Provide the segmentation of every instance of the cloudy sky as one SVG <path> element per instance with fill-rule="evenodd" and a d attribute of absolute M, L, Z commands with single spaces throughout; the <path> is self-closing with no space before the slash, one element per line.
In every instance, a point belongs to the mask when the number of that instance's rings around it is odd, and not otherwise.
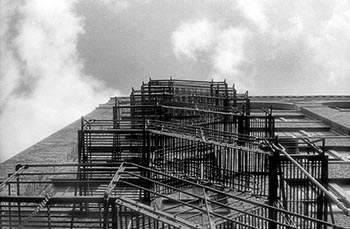
<path fill-rule="evenodd" d="M 264 0 L 88 0 L 0 0 L 0 161 L 4 160 L 64 126 L 95 108 L 97 104 L 106 102 L 111 95 L 129 94 L 131 87 L 139 87 L 142 80 L 147 81 L 149 77 L 156 78 L 204 79 L 227 80 L 230 84 L 236 83 L 238 90 L 242 92 L 248 89 L 251 95 L 273 94 L 277 95 L 350 94 L 350 15 L 349 0 Z"/>

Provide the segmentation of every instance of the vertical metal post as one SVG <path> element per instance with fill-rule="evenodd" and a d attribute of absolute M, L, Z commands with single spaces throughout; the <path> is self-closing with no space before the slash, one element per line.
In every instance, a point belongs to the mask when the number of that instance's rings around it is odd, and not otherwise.
<path fill-rule="evenodd" d="M 104 222 L 103 223 L 103 229 L 108 229 L 109 227 L 109 221 L 108 223 L 109 219 L 108 217 L 109 213 L 109 194 L 107 193 L 104 194 L 103 202 L 103 206 L 104 210 L 103 215 Z"/>
<path fill-rule="evenodd" d="M 270 108 L 268 111 L 268 136 L 266 137 L 274 138 L 275 136 L 275 119 L 272 114 L 272 104 Z"/>
<path fill-rule="evenodd" d="M 321 148 L 323 156 L 325 153 L 325 138 L 322 138 L 322 148 Z M 327 173 L 328 175 L 328 170 Z M 328 164 L 327 165 L 328 167 Z"/>
<path fill-rule="evenodd" d="M 175 96 L 174 89 L 174 83 L 172 79 L 173 78 L 170 78 L 169 87 L 169 94 L 170 96 L 169 101 L 171 101 L 171 103 L 174 99 L 174 94 Z"/>
<path fill-rule="evenodd" d="M 215 97 L 216 95 L 216 105 L 219 105 L 219 94 L 220 96 L 219 91 L 219 84 L 217 84 L 216 93 Z"/>
<path fill-rule="evenodd" d="M 242 135 L 245 135 L 246 133 L 245 124 L 244 126 L 245 122 L 245 117 L 242 113 L 242 115 L 238 116 L 238 139 L 237 143 L 238 145 L 242 145 L 244 144 L 244 140 Z"/>
<path fill-rule="evenodd" d="M 48 221 L 48 228 L 51 229 L 51 219 L 50 206 L 48 202 L 47 207 Z"/>
<path fill-rule="evenodd" d="M 226 107 L 230 106 L 229 105 L 229 99 L 228 86 L 226 82 L 225 83 L 225 93 L 224 104 L 222 104 Z"/>
<path fill-rule="evenodd" d="M 118 134 L 114 132 L 113 133 L 113 139 L 112 152 L 111 158 L 112 162 L 116 162 L 117 160 L 118 148 L 117 150 L 118 138 Z M 115 97 L 115 103 L 113 107 L 113 129 L 117 129 L 118 127 L 118 104 L 117 97 Z"/>
<path fill-rule="evenodd" d="M 12 213 L 11 204 L 11 200 L 9 200 L 8 202 L 8 206 L 9 222 L 9 228 L 11 229 L 12 227 Z M 8 183 L 8 194 L 10 197 L 11 193 L 11 183 Z M 8 174 L 8 177 L 10 177 L 10 174 Z"/>
<path fill-rule="evenodd" d="M 250 126 L 251 120 L 252 122 L 251 116 L 245 115 L 244 118 L 244 124 L 245 134 L 248 135 L 252 135 L 251 124 Z"/>
<path fill-rule="evenodd" d="M 117 214 L 116 203 L 113 202 L 111 205 L 112 209 L 112 229 L 117 229 L 117 221 L 118 217 Z"/>
<path fill-rule="evenodd" d="M 247 96 L 246 101 L 246 115 L 250 115 L 251 103 L 250 105 L 250 100 Z"/>
<path fill-rule="evenodd" d="M 83 128 L 82 130 L 78 130 L 78 163 L 77 174 L 78 182 L 76 185 L 75 195 L 77 192 L 77 188 L 79 192 L 79 196 L 82 196 L 82 183 L 80 182 L 83 178 L 83 174 L 84 170 L 82 172 L 81 163 L 84 163 L 84 153 L 81 151 L 83 151 L 84 133 Z M 82 205 L 81 206 L 82 208 Z"/>
<path fill-rule="evenodd" d="M 274 137 L 274 117 L 273 119 L 272 115 L 269 114 L 267 117 L 268 121 L 267 119 L 267 125 L 268 125 L 266 129 L 267 129 L 267 132 L 265 137 L 272 138 Z"/>
<path fill-rule="evenodd" d="M 150 150 L 151 138 L 150 133 L 145 134 L 147 133 L 146 132 L 144 129 L 143 140 L 143 160 L 142 164 L 143 166 L 148 168 L 150 163 L 150 156 L 151 148 Z M 146 190 L 143 191 L 144 193 L 143 200 L 144 198 L 145 202 L 149 202 L 150 200 L 150 192 L 148 191 L 147 190 L 151 188 L 151 184 L 152 185 L 149 179 L 145 180 L 144 178 L 142 181 L 142 183 L 143 185 Z M 150 178 L 150 172 L 145 170 L 141 170 L 141 173 L 144 177 L 149 178 Z"/>
<path fill-rule="evenodd" d="M 328 201 L 324 194 L 324 193 L 319 190 L 317 193 L 317 219 L 327 221 L 328 211 Z M 321 161 L 321 184 L 325 187 L 329 186 L 328 185 L 328 156 L 323 154 L 320 155 Z M 319 224 L 318 223 L 317 228 L 320 229 L 325 228 L 321 225 Z"/>
<path fill-rule="evenodd" d="M 278 199 L 278 176 L 277 171 L 278 155 L 276 154 L 280 153 L 278 151 L 274 151 L 269 157 L 269 181 L 268 187 L 269 185 L 268 198 L 268 203 L 270 206 L 274 206 Z M 269 213 L 268 211 L 269 219 L 275 221 L 277 220 L 277 213 L 275 209 L 269 208 Z M 269 229 L 275 229 L 278 227 L 277 226 L 276 222 L 269 221 Z"/>
<path fill-rule="evenodd" d="M 130 111 L 131 125 L 132 128 L 133 124 L 135 117 L 134 119 L 135 114 L 134 116 L 135 97 L 134 92 L 134 88 L 132 88 L 132 91 L 130 95 Z"/>
<path fill-rule="evenodd" d="M 16 190 L 17 192 L 17 196 L 20 196 L 20 185 L 19 174 L 16 175 L 17 188 L 16 186 L 17 190 Z M 19 200 L 17 203 L 18 209 L 18 222 L 20 225 L 21 221 L 21 208 Z M 22 166 L 21 164 L 17 164 L 15 170 L 16 171 L 18 171 Z M 0 213 L 1 215 L 1 210 Z"/>
<path fill-rule="evenodd" d="M 237 108 L 235 107 L 237 107 L 237 90 L 235 89 L 235 85 L 234 83 L 232 87 L 233 91 L 233 107 Z"/>
<path fill-rule="evenodd" d="M 116 129 L 116 125 L 118 117 L 116 116 L 118 116 L 117 112 L 117 108 L 118 104 L 117 101 L 117 97 L 115 97 L 115 100 L 114 105 L 112 109 L 113 109 L 113 129 Z"/>
<path fill-rule="evenodd" d="M 78 146 L 77 144 L 78 150 L 78 162 L 79 164 L 82 163 L 82 146 L 83 142 L 82 144 L 83 140 L 83 130 L 78 130 Z"/>

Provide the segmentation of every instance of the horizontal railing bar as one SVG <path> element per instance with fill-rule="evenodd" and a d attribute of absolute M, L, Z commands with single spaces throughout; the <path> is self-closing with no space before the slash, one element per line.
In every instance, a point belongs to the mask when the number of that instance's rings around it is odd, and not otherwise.
<path fill-rule="evenodd" d="M 188 136 L 181 134 L 171 133 L 154 130 L 147 130 L 150 132 L 155 134 L 162 135 L 184 139 L 191 140 L 197 142 L 202 142 L 215 145 L 227 147 L 248 152 L 262 154 L 266 155 L 270 155 L 271 153 L 267 151 L 263 151 L 259 149 L 254 149 L 247 147 L 242 146 L 238 146 L 237 144 L 224 143 L 212 140 L 205 140 L 199 137 L 193 137 L 189 135 Z"/>
<path fill-rule="evenodd" d="M 49 201 L 49 204 L 71 203 L 93 203 L 91 204 L 98 203 L 103 203 L 104 200 L 103 195 L 99 197 L 95 196 L 79 196 L 63 197 L 65 196 L 57 197 L 53 196 Z M 41 201 L 45 199 L 45 196 L 40 197 L 36 196 L 13 196 L 9 195 L 11 196 L 1 196 L 2 202 L 13 202 L 34 203 L 32 202 L 38 203 L 43 202 Z"/>

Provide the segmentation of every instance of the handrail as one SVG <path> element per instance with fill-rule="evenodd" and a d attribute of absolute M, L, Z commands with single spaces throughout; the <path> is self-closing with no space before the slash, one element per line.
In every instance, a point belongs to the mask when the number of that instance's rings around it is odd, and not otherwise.
<path fill-rule="evenodd" d="M 241 115 L 236 114 L 238 113 L 228 112 L 217 111 L 202 109 L 195 108 L 183 107 L 170 106 L 164 105 L 160 105 L 161 108 L 165 108 L 172 109 L 180 110 L 195 111 L 205 113 L 217 114 L 224 115 L 231 115 L 237 117 Z"/>
<path fill-rule="evenodd" d="M 231 194 L 224 191 L 219 190 L 209 186 L 205 186 L 206 190 L 225 195 L 236 200 L 242 201 L 248 203 L 249 203 L 265 208 L 274 210 L 274 211 L 293 216 L 308 220 L 311 220 L 316 223 L 321 223 L 321 224 L 336 228 L 344 228 L 322 220 L 313 218 L 297 213 L 283 209 L 263 203 L 258 202 Z M 130 162 L 125 162 L 124 165 L 127 166 L 132 166 L 136 167 L 168 177 L 177 179 L 178 180 L 192 185 L 198 187 L 203 187 L 203 185 L 194 181 L 189 180 L 176 176 L 169 174 L 168 173 L 163 171 L 142 166 L 142 165 L 137 164 Z M 197 197 L 195 194 L 184 191 L 181 192 L 185 193 L 189 195 Z M 222 203 L 217 202 L 213 200 L 212 202 L 219 205 Z M 268 221 L 275 221 L 268 218 L 265 219 Z M 279 222 L 275 222 L 281 225 L 283 225 L 283 223 Z M 136 176 L 140 177 L 140 175 L 134 174 L 134 176 Z M 143 179 L 151 179 L 146 177 Z M 233 207 L 227 206 L 225 207 L 229 208 Z M 177 188 L 171 187 L 175 190 Z M 166 184 L 162 184 L 162 185 L 167 186 Z M 203 199 L 203 196 L 199 197 Z M 286 226 L 290 226 L 292 225 L 288 225 Z"/>
<path fill-rule="evenodd" d="M 117 171 L 115 173 L 109 184 L 106 189 L 104 195 L 105 197 L 109 198 L 109 197 L 111 193 L 111 192 L 115 186 L 115 182 L 119 182 L 118 181 L 120 178 L 120 174 L 122 171 L 123 173 L 125 169 L 124 162 L 119 166 L 119 167 Z"/>
<path fill-rule="evenodd" d="M 197 133 L 203 138 L 208 140 L 212 138 L 216 139 L 216 140 L 220 139 L 221 142 L 228 142 L 224 140 L 226 139 L 231 140 L 235 138 L 239 139 L 243 143 L 248 143 L 251 145 L 255 145 L 259 146 L 260 144 L 259 142 L 261 139 L 255 136 L 248 135 L 236 133 L 225 131 L 217 130 L 203 127 L 186 125 L 182 125 L 169 122 L 154 120 L 147 120 L 146 125 L 146 130 L 151 130 L 155 127 L 161 129 L 162 131 L 166 130 L 175 133 L 179 133 L 187 135 L 191 135 L 191 133 Z M 215 137 L 217 134 L 217 138 Z M 194 135 L 197 136 L 197 134 Z"/>
<path fill-rule="evenodd" d="M 27 165 L 22 165 L 19 169 L 12 174 L 6 179 L 1 183 L 0 184 L 0 192 L 5 186 L 6 188 L 7 183 L 11 182 L 14 178 L 24 170 L 27 168 Z"/>
<path fill-rule="evenodd" d="M 324 154 L 324 150 L 323 150 L 318 146 L 315 144 L 315 142 L 322 141 L 323 146 L 321 147 L 325 148 L 324 147 L 325 138 L 318 139 L 313 141 L 311 141 L 307 138 L 301 138 L 301 140 L 305 142 L 307 145 L 311 147 L 315 150 L 320 154 Z"/>
<path fill-rule="evenodd" d="M 47 193 L 45 196 L 45 197 L 32 212 L 30 215 L 28 215 L 26 219 L 20 224 L 19 228 L 21 228 L 22 229 L 25 225 L 29 223 L 29 221 L 33 218 L 45 207 L 46 207 L 49 201 L 53 196 L 53 194 L 51 193 Z"/>
<path fill-rule="evenodd" d="M 226 111 L 230 111 L 230 113 L 238 113 L 242 114 L 241 108 L 233 106 L 227 105 L 226 106 L 222 105 L 210 104 L 198 102 L 190 102 L 174 101 L 168 102 L 168 101 L 165 103 L 161 101 L 162 102 L 159 102 L 158 106 L 168 106 L 176 108 L 177 107 L 189 108 L 196 109 L 197 111 L 198 108 L 210 111 L 221 111 L 225 112 Z M 235 99 L 229 98 L 229 101 L 233 100 L 237 102 L 246 101 L 246 99 Z M 238 103 L 237 105 L 242 105 L 242 103 Z M 212 98 L 216 98 L 214 97 L 209 97 Z M 178 105 L 176 106 L 173 105 Z"/>
<path fill-rule="evenodd" d="M 350 210 L 345 207 L 337 198 L 335 195 L 328 190 L 321 184 L 307 171 L 296 161 L 289 155 L 281 144 L 277 144 L 279 145 L 277 146 L 274 144 L 272 144 L 272 147 L 276 150 L 281 153 L 288 158 L 288 160 L 292 162 L 296 167 L 300 169 L 303 174 L 317 187 L 323 191 L 325 195 L 337 205 L 337 207 L 343 211 L 345 215 L 350 216 Z"/>

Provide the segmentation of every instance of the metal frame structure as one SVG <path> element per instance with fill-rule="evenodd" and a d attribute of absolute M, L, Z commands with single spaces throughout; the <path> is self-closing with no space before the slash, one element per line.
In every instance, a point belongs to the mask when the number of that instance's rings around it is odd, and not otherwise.
<path fill-rule="evenodd" d="M 339 228 L 333 224 L 320 219 L 310 211 L 311 214 L 302 214 L 297 210 L 289 210 L 289 207 L 299 208 L 291 199 L 291 205 L 286 208 L 278 201 L 271 205 L 270 186 L 267 195 L 263 195 L 255 190 L 242 189 L 239 183 L 212 182 L 204 177 L 200 179 L 194 175 L 179 175 L 177 171 L 161 170 L 128 162 L 111 164 L 97 163 L 88 165 L 95 168 L 103 167 L 105 171 L 103 175 L 100 170 L 96 170 L 94 179 L 80 179 L 78 170 L 79 164 L 56 164 L 38 165 L 38 164 L 18 166 L 17 171 L 6 180 L 5 184 L 0 187 L 2 192 L 1 209 L 1 228 L 138 228 L 282 228 Z M 269 180 L 273 179 L 271 170 L 267 175 Z M 269 160 L 273 160 L 274 155 L 270 155 Z M 3 192 L 8 192 L 7 196 L 3 196 Z M 85 192 L 88 185 L 89 191 Z"/>
<path fill-rule="evenodd" d="M 333 223 L 330 202 L 337 204 L 346 214 L 350 213 L 327 188 L 328 180 L 328 159 L 323 150 L 324 141 L 294 140 L 292 145 L 278 140 L 274 135 L 275 124 L 271 109 L 265 109 L 265 115 L 251 115 L 248 94 L 238 95 L 234 87 L 230 89 L 226 82 L 173 80 L 149 80 L 148 84 L 143 82 L 140 90 L 132 90 L 130 97 L 116 98 L 111 120 L 91 120 L 81 119 L 81 128 L 78 132 L 78 162 L 67 164 L 18 165 L 15 172 L 0 185 L 0 228 L 192 228 L 341 228 Z"/>

